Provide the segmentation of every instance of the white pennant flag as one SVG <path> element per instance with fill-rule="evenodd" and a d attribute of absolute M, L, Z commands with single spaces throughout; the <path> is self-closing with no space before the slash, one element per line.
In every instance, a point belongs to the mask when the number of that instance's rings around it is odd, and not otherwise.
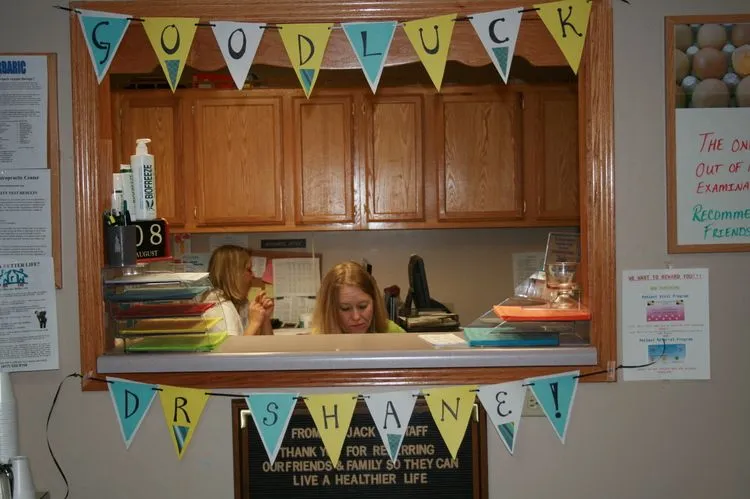
<path fill-rule="evenodd" d="M 507 449 L 513 455 L 526 394 L 526 387 L 523 380 L 505 383 L 480 386 L 477 395 L 484 408 Z"/>
<path fill-rule="evenodd" d="M 471 15 L 470 20 L 489 56 L 505 83 L 507 83 L 522 16 L 521 8 L 515 8 Z"/>
<path fill-rule="evenodd" d="M 364 398 L 390 458 L 392 462 L 396 461 L 412 414 L 419 391 L 401 391 L 365 394 Z"/>
<path fill-rule="evenodd" d="M 264 31 L 265 24 L 257 23 L 248 23 L 228 21 L 212 21 L 214 34 L 231 75 L 238 89 L 243 89 L 248 74 Z"/>

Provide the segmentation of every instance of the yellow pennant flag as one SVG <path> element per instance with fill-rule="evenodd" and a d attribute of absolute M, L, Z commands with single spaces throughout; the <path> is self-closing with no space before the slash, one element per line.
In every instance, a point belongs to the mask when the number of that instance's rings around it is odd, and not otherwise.
<path fill-rule="evenodd" d="M 143 24 L 146 33 L 173 92 L 177 88 L 195 33 L 199 18 L 168 18 L 153 17 L 144 19 Z"/>
<path fill-rule="evenodd" d="M 320 434 L 321 439 L 334 467 L 337 467 L 344 440 L 347 434 L 357 400 L 358 394 L 354 393 L 306 395 L 304 400 Z"/>
<path fill-rule="evenodd" d="M 291 62 L 306 95 L 309 98 L 318 76 L 327 44 L 329 39 L 333 23 L 319 23 L 315 24 L 278 24 L 280 35 Z"/>
<path fill-rule="evenodd" d="M 565 0 L 560 1 L 533 5 L 538 9 L 538 14 L 557 43 L 575 74 L 579 68 L 587 30 L 591 7 L 591 0 Z"/>
<path fill-rule="evenodd" d="M 456 386 L 452 387 L 427 389 L 422 390 L 431 413 L 453 459 L 455 459 L 465 434 L 469 419 L 474 410 L 475 394 L 478 390 L 478 386 Z"/>
<path fill-rule="evenodd" d="M 159 394 L 167 426 L 170 432 L 179 460 L 183 457 L 185 451 L 191 440 L 209 396 L 204 390 L 161 385 Z"/>
<path fill-rule="evenodd" d="M 404 22 L 404 30 L 409 40 L 413 46 L 437 90 L 440 91 L 445 70 L 446 63 L 456 17 L 456 13 L 440 16 Z"/>

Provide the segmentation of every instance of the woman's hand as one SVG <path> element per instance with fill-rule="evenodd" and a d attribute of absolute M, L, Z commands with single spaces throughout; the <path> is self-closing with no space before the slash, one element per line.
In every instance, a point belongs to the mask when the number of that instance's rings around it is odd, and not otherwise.
<path fill-rule="evenodd" d="M 245 335 L 269 335 L 273 334 L 271 323 L 271 319 L 273 315 L 274 307 L 274 301 L 266 295 L 265 291 L 261 291 L 248 305 L 248 324 Z"/>

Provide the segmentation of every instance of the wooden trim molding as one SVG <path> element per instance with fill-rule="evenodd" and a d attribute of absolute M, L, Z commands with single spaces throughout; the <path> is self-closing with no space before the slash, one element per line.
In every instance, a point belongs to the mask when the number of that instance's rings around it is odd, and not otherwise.
<path fill-rule="evenodd" d="M 582 277 L 584 299 L 593 313 L 591 337 L 599 353 L 599 364 L 581 369 L 584 374 L 604 370 L 616 357 L 614 173 L 612 8 L 610 0 L 594 0 L 592 7 L 588 36 L 579 75 L 580 177 L 581 222 L 583 251 L 583 268 L 588 270 Z M 103 260 L 100 214 L 106 206 L 111 180 L 113 151 L 109 79 L 98 85 L 77 19 L 71 15 L 71 55 L 75 188 L 76 240 L 78 271 L 81 373 L 96 376 L 97 357 L 104 353 L 106 342 L 100 271 Z M 469 10 L 458 2 L 446 0 L 364 0 L 346 3 L 312 0 L 225 0 L 221 2 L 173 1 L 107 2 L 106 9 L 115 12 L 125 12 L 134 16 L 161 15 L 185 16 L 199 12 L 202 17 L 224 14 L 229 17 L 292 22 L 328 20 L 377 19 L 411 19 L 455 12 L 461 15 L 517 7 L 517 1 L 487 0 Z M 289 387 L 369 385 L 405 385 L 489 383 L 579 368 L 537 368 L 404 369 L 373 371 L 324 371 L 137 374 L 121 373 L 122 377 L 145 382 L 200 387 Z M 84 390 L 104 390 L 106 383 L 84 379 Z M 77 2 L 71 7 L 101 9 L 101 2 Z M 585 378 L 589 380 L 607 380 L 604 374 Z"/>

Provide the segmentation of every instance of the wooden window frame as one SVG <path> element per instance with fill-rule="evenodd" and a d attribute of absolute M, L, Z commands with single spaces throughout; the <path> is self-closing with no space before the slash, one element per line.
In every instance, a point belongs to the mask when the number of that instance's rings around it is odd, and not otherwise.
<path fill-rule="evenodd" d="M 583 251 L 582 264 L 588 271 L 581 276 L 584 299 L 592 312 L 591 342 L 597 349 L 598 365 L 544 367 L 356 370 L 199 372 L 187 373 L 117 373 L 135 381 L 191 387 L 259 388 L 328 386 L 335 387 L 376 385 L 385 386 L 495 383 L 575 369 L 587 374 L 606 370 L 617 357 L 614 191 L 613 60 L 612 0 L 594 0 L 579 75 L 580 221 Z M 105 352 L 105 331 L 100 269 L 104 264 L 100 214 L 109 197 L 113 159 L 111 96 L 108 80 L 98 86 L 78 20 L 70 16 L 75 189 L 76 239 L 78 278 L 81 373 L 97 377 L 97 358 Z M 136 17 L 169 15 L 209 19 L 251 19 L 261 22 L 309 22 L 390 19 L 404 20 L 454 13 L 468 15 L 473 13 L 448 0 L 362 0 L 345 4 L 323 0 L 301 0 L 293 10 L 289 3 L 266 0 L 224 2 L 215 4 L 191 0 L 171 1 L 158 2 L 138 1 L 122 2 L 75 2 L 70 7 L 126 13 Z M 517 1 L 494 0 L 482 3 L 481 12 L 518 7 Z M 83 390 L 105 390 L 106 384 L 83 379 Z M 583 378 L 588 381 L 607 381 L 607 375 L 603 373 Z"/>

